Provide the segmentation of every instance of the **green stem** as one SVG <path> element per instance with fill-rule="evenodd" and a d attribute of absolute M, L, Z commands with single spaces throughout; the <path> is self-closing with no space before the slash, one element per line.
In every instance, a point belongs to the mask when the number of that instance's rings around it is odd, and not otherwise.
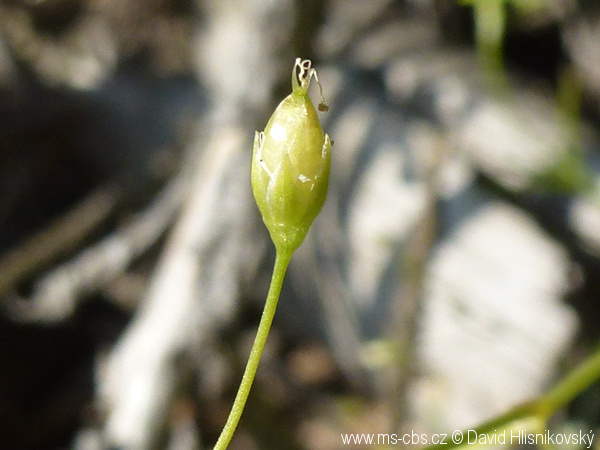
<path fill-rule="evenodd" d="M 489 1 L 487 0 L 478 0 L 473 3 L 473 8 L 475 19 L 475 28 L 477 49 L 480 60 L 483 64 L 483 67 L 493 79 L 500 78 L 504 73 L 502 52 L 502 48 L 506 25 L 506 6 L 504 1 L 500 0 Z"/>
<path fill-rule="evenodd" d="M 270 329 L 276 309 L 286 271 L 290 261 L 293 251 L 277 249 L 275 262 L 271 281 L 267 298 L 262 316 L 244 373 L 228 419 L 213 450 L 222 450 L 226 449 L 233 436 L 245 406 L 259 363 Z"/>
<path fill-rule="evenodd" d="M 600 348 L 598 350 L 574 369 L 552 389 L 540 399 L 540 409 L 549 417 L 559 409 L 570 403 L 573 399 L 592 385 L 600 378 Z"/>
<path fill-rule="evenodd" d="M 512 409 L 508 412 L 492 419 L 474 428 L 476 435 L 491 434 L 496 430 L 500 431 L 505 428 L 510 424 L 519 420 L 525 419 L 533 416 L 535 412 L 535 403 L 524 403 Z M 429 446 L 424 450 L 445 449 L 449 449 L 458 447 L 465 445 L 465 441 L 454 443 L 449 434 L 446 439 L 442 443 Z M 467 436 L 468 430 L 462 430 L 462 436 Z"/>
<path fill-rule="evenodd" d="M 565 406 L 589 387 L 600 379 L 600 349 L 565 376 L 558 384 L 544 395 L 532 401 L 521 404 L 507 412 L 475 428 L 477 435 L 493 433 L 505 429 L 515 422 L 524 419 L 536 419 L 544 423 L 561 408 Z M 464 445 L 464 442 L 456 444 L 450 441 L 448 443 L 429 446 L 424 450 L 443 449 L 448 449 Z M 466 429 L 462 434 L 466 436 Z"/>

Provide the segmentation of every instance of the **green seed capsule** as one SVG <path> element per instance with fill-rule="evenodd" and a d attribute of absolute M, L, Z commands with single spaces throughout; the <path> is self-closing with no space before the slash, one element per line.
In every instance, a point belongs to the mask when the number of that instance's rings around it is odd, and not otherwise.
<path fill-rule="evenodd" d="M 322 101 L 319 105 L 319 110 L 328 110 L 315 69 L 311 68 L 311 61 L 297 58 L 292 73 L 292 93 L 279 104 L 266 126 L 264 132 L 257 132 L 255 136 L 252 164 L 251 179 L 254 196 L 259 209 L 273 241 L 278 250 L 294 251 L 303 241 L 311 225 L 323 206 L 327 194 L 331 154 L 331 139 L 323 132 L 315 109 L 308 95 L 309 82 L 314 77 L 320 88 Z"/>

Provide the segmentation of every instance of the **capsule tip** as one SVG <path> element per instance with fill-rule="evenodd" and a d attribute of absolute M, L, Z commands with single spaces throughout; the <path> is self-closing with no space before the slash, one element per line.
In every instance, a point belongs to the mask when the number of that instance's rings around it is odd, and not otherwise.
<path fill-rule="evenodd" d="M 324 98 L 323 91 L 320 81 L 319 82 L 317 71 L 312 66 L 312 62 L 309 60 L 303 60 L 300 58 L 296 58 L 296 59 L 292 74 L 292 87 L 294 91 L 300 90 L 304 95 L 308 90 L 311 79 L 314 78 L 316 83 L 318 84 L 321 101 L 318 106 L 318 110 L 322 112 L 328 112 L 329 108 Z"/>

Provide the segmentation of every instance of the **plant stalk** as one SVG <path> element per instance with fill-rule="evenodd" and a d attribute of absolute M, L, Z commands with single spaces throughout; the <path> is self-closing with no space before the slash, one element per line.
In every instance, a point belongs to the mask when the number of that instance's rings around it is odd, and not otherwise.
<path fill-rule="evenodd" d="M 293 251 L 278 248 L 276 251 L 276 257 L 273 272 L 265 306 L 257 332 L 241 382 L 230 413 L 226 423 L 216 444 L 213 450 L 222 450 L 226 449 L 231 440 L 239 422 L 247 400 L 271 326 L 276 309 L 283 282 Z"/>
<path fill-rule="evenodd" d="M 519 420 L 535 419 L 546 424 L 549 418 L 600 379 L 600 348 L 569 373 L 548 392 L 534 400 L 518 405 L 509 411 L 475 428 L 476 434 L 492 434 L 496 430 L 507 428 Z M 450 441 L 443 444 L 431 445 L 424 450 L 448 449 L 464 445 L 464 442 L 454 443 Z M 466 429 L 463 434 L 467 433 Z"/>

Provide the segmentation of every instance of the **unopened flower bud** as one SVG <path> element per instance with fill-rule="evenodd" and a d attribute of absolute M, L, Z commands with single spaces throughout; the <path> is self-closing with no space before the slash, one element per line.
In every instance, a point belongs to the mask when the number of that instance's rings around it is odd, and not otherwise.
<path fill-rule="evenodd" d="M 264 132 L 257 132 L 255 137 L 252 164 L 251 179 L 254 196 L 266 226 L 277 249 L 293 251 L 302 243 L 311 225 L 323 206 L 327 194 L 331 154 L 331 139 L 323 131 L 314 107 L 308 95 L 308 87 L 313 76 L 319 85 L 321 96 L 320 110 L 328 110 L 323 98 L 322 89 L 315 70 L 311 66 L 311 61 L 297 58 L 292 73 L 292 93 L 280 103 L 268 122 Z"/>

